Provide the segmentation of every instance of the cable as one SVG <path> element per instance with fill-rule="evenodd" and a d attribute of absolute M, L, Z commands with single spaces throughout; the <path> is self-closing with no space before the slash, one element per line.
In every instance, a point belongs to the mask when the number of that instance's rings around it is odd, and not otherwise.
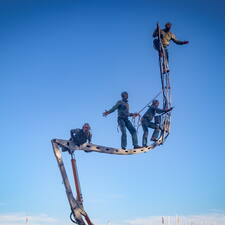
<path fill-rule="evenodd" d="M 73 223 L 78 224 L 77 220 L 76 220 L 74 215 L 72 211 L 70 214 L 70 219 Z"/>

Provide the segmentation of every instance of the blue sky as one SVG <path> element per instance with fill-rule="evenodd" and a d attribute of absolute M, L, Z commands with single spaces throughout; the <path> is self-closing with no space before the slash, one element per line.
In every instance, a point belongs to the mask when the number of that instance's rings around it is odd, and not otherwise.
<path fill-rule="evenodd" d="M 104 119 L 101 113 L 112 106 L 120 97 L 121 91 L 128 90 L 131 112 L 138 111 L 160 91 L 160 81 L 157 54 L 153 48 L 151 35 L 158 20 L 162 24 L 169 21 L 173 23 L 172 29 L 178 39 L 191 41 L 189 45 L 177 46 L 173 44 L 169 47 L 173 103 L 175 107 L 173 113 L 171 134 L 164 145 L 147 154 L 123 157 L 93 153 L 89 154 L 82 152 L 76 153 L 85 207 L 91 218 L 98 224 L 105 224 L 109 220 L 122 225 L 126 224 L 142 225 L 151 223 L 149 218 L 164 216 L 182 216 L 201 215 L 205 218 L 215 213 L 224 220 L 225 204 L 225 172 L 224 132 L 225 120 L 223 116 L 225 97 L 224 47 L 225 5 L 223 1 L 163 1 L 99 1 L 84 0 L 70 1 L 15 1 L 0 1 L 0 92 L 2 97 L 0 103 L 2 136 L 0 175 L 1 182 L 0 193 L 0 224 L 21 225 L 25 216 L 31 216 L 30 223 L 36 225 L 57 224 L 65 225 L 70 224 L 68 216 L 70 211 L 50 142 L 52 138 L 69 138 L 69 129 L 79 127 L 86 121 L 92 125 L 93 143 L 115 147 L 120 145 L 120 135 L 116 129 L 116 112 Z M 70 157 L 65 153 L 65 162 L 70 173 Z M 140 141 L 142 133 L 141 128 L 138 133 Z"/>

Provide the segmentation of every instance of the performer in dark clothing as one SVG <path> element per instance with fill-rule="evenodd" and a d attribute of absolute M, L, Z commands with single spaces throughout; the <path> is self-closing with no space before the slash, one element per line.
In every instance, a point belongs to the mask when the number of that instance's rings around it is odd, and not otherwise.
<path fill-rule="evenodd" d="M 136 113 L 130 113 L 129 110 L 128 97 L 128 93 L 126 92 L 122 92 L 121 94 L 122 100 L 120 100 L 109 110 L 104 112 L 102 116 L 106 116 L 116 110 L 118 111 L 118 124 L 122 133 L 121 140 L 121 147 L 126 150 L 127 142 L 126 128 L 128 129 L 132 137 L 132 140 L 134 148 L 141 148 L 138 145 L 137 133 L 135 129 L 130 121 L 128 117 L 134 116 L 135 117 L 139 115 Z"/>
<path fill-rule="evenodd" d="M 87 123 L 85 123 L 82 128 L 83 129 L 76 128 L 78 129 L 73 129 L 70 131 L 71 137 L 72 140 L 74 144 L 79 146 L 87 142 L 90 143 L 91 141 L 92 135 L 90 131 L 90 129 L 91 129 L 89 124 Z"/>
<path fill-rule="evenodd" d="M 148 128 L 150 128 L 154 129 L 154 131 L 151 138 L 152 141 L 157 141 L 160 131 L 160 123 L 161 117 L 159 116 L 155 116 L 156 114 L 160 114 L 164 112 L 168 112 L 168 111 L 172 110 L 172 108 L 167 110 L 161 109 L 158 108 L 159 104 L 159 101 L 154 99 L 151 105 L 148 110 L 147 110 L 143 116 L 141 121 L 143 130 L 144 131 L 143 136 L 142 143 L 143 147 L 146 147 L 147 145 L 148 132 Z M 153 123 L 152 121 L 154 117 L 155 121 Z"/>
<path fill-rule="evenodd" d="M 91 143 L 92 135 L 90 131 L 91 128 L 89 124 L 87 123 L 85 123 L 82 128 L 83 129 L 75 128 L 77 129 L 72 129 L 70 132 L 71 137 L 70 140 L 71 141 L 76 145 L 79 146 L 87 142 L 90 143 Z M 62 151 L 65 152 L 65 151 L 69 151 L 70 154 L 70 150 L 68 148 L 64 147 L 62 147 Z"/>

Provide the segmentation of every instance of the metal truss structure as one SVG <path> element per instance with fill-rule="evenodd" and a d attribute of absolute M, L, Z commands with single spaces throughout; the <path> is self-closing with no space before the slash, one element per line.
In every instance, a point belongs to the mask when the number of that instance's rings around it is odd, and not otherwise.
<path fill-rule="evenodd" d="M 171 111 L 162 114 L 161 127 L 163 128 L 161 132 L 160 137 L 157 141 L 147 147 L 143 147 L 136 149 L 125 150 L 120 148 L 115 148 L 92 144 L 84 144 L 80 146 L 75 145 L 71 140 L 53 139 L 52 144 L 55 156 L 61 173 L 67 196 L 70 205 L 71 211 L 71 216 L 70 214 L 71 221 L 80 225 L 93 225 L 85 210 L 84 211 L 83 200 L 79 180 L 75 157 L 75 151 L 95 152 L 108 154 L 127 155 L 131 155 L 136 154 L 145 153 L 164 143 L 170 132 L 171 116 Z M 160 74 L 161 82 L 162 86 L 163 100 L 163 109 L 171 109 L 171 89 L 169 77 L 168 60 L 165 51 L 161 42 L 159 25 L 157 23 L 158 33 L 158 40 L 160 44 L 159 58 Z M 62 149 L 67 149 L 71 156 L 71 162 L 75 185 L 77 197 L 75 198 L 72 192 L 72 190 L 66 171 L 63 161 L 62 156 Z M 165 72 L 165 67 L 167 69 Z"/>

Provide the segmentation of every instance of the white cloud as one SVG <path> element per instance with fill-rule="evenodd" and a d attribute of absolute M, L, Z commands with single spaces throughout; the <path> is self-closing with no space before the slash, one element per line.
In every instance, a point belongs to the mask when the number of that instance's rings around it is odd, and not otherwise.
<path fill-rule="evenodd" d="M 221 225 L 225 225 L 225 212 L 218 211 L 214 210 L 216 211 L 213 213 L 194 215 L 172 216 L 164 216 L 164 225 Z M 68 225 L 72 223 L 68 222 L 63 222 L 49 216 L 45 214 L 33 215 L 28 216 L 24 213 L 9 213 L 5 214 L 0 214 L 0 225 L 25 225 L 26 218 L 28 218 L 28 225 Z M 113 225 L 162 225 L 162 216 L 150 216 L 150 217 L 130 219 L 122 222 L 108 221 L 103 221 L 96 219 L 93 220 L 95 225 L 104 225 L 108 224 Z"/>
<path fill-rule="evenodd" d="M 49 215 L 44 214 L 28 216 L 27 217 L 25 213 L 9 213 L 5 214 L 0 214 L 0 225 L 25 225 L 26 219 L 28 219 L 28 224 L 31 225 L 48 225 L 55 224 L 53 225 L 61 224 L 56 219 L 48 216 Z"/>
<path fill-rule="evenodd" d="M 164 224 L 167 225 L 177 225 L 175 224 L 184 225 L 225 225 L 225 212 L 223 212 L 218 213 L 212 213 L 195 215 L 175 216 L 168 216 L 163 218 L 164 220 Z M 162 217 L 160 216 L 153 216 L 149 217 L 143 218 L 138 218 L 125 221 L 124 225 L 162 225 Z"/>

